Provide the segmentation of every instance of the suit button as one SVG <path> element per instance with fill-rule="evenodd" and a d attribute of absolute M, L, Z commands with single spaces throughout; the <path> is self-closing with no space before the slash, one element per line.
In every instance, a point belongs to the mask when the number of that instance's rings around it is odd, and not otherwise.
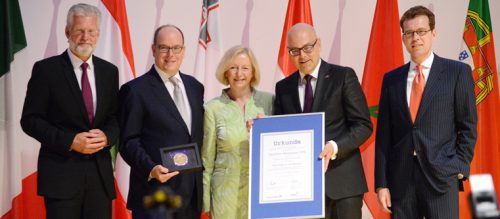
<path fill-rule="evenodd" d="M 417 126 L 413 126 L 413 129 L 417 129 Z"/>

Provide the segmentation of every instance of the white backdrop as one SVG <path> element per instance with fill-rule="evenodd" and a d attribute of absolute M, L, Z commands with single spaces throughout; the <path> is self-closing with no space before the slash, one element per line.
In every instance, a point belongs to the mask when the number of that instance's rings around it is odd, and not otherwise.
<path fill-rule="evenodd" d="M 272 77 L 276 69 L 277 57 L 288 0 L 220 0 L 220 30 L 223 51 L 243 41 L 245 23 L 249 21 L 249 45 L 255 52 L 263 74 L 260 89 L 273 92 L 274 81 Z M 354 68 L 360 79 L 363 72 L 365 58 L 376 1 L 372 0 L 311 0 L 311 8 L 314 25 L 322 42 L 322 56 L 325 60 Z M 184 32 L 187 51 L 181 70 L 188 73 L 193 73 L 201 12 L 202 0 L 126 0 L 130 31 L 137 75 L 142 74 L 149 69 L 152 62 L 150 47 L 154 30 L 157 26 L 168 23 L 178 25 Z M 57 37 L 57 43 L 50 49 L 58 54 L 68 47 L 64 34 L 65 17 L 70 5 L 81 1 L 71 0 L 19 0 L 28 42 L 29 59 L 24 61 L 28 66 L 44 56 L 51 35 Z M 468 0 L 404 0 L 399 2 L 399 15 L 412 6 L 419 4 L 429 7 L 435 12 L 438 37 L 433 50 L 442 57 L 456 58 L 461 44 L 464 21 L 468 4 Z M 500 2 L 492 0 L 490 6 L 495 42 L 500 44 L 500 9 Z M 17 84 L 23 88 L 26 84 L 31 72 L 19 72 L 20 76 Z M 98 0 L 87 0 L 89 4 L 97 5 Z M 497 61 L 500 54 L 500 46 L 496 47 Z M 54 26 L 52 26 L 54 16 L 58 16 Z M 332 45 L 334 38 L 338 44 Z M 59 7 L 53 6 L 60 1 Z M 409 59 L 405 53 L 405 60 Z"/>
<path fill-rule="evenodd" d="M 256 54 L 263 76 L 259 89 L 273 92 L 277 58 L 288 0 L 220 0 L 220 22 L 219 26 L 223 52 L 236 44 L 241 44 L 243 39 L 248 39 L 250 46 Z M 353 67 L 361 81 L 376 0 L 311 0 L 311 8 L 314 25 L 322 42 L 322 57 L 331 63 Z M 19 123 L 27 83 L 31 74 L 31 69 L 34 62 L 47 56 L 59 54 L 67 48 L 67 42 L 64 33 L 66 15 L 70 6 L 81 1 L 73 0 L 19 0 L 28 44 L 20 58 L 24 66 L 10 73 L 13 86 L 11 88 L 15 97 L 8 107 L 10 113 L 14 115 L 15 136 L 22 144 L 39 145 L 35 141 L 28 137 L 21 131 Z M 168 23 L 178 25 L 184 32 L 187 52 L 180 71 L 192 74 L 194 67 L 201 13 L 202 0 L 126 0 L 130 32 L 137 75 L 141 75 L 150 68 L 153 61 L 150 47 L 154 30 L 157 26 Z M 433 50 L 440 56 L 457 59 L 461 42 L 468 0 L 400 0 L 399 5 L 399 15 L 412 6 L 419 4 L 429 7 L 435 12 L 438 37 Z M 497 66 L 500 54 L 500 0 L 490 0 L 490 11 L 496 44 Z M 22 161 L 22 170 L 36 170 L 37 152 L 25 151 L 24 156 L 28 158 Z M 1 196 L 5 195 L 8 182 L 5 172 L 1 172 L 0 177 Z M 81 0 L 97 6 L 98 0 Z M 25 172 L 21 175 L 26 176 L 30 172 Z M 407 53 L 404 60 L 408 61 Z"/>

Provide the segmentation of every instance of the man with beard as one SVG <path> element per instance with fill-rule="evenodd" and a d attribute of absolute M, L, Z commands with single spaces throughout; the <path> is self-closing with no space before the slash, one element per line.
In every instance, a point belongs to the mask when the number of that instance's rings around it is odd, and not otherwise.
<path fill-rule="evenodd" d="M 100 13 L 96 7 L 85 4 L 76 4 L 71 7 L 68 13 L 65 33 L 69 43 L 69 49 L 59 55 L 36 62 L 33 68 L 31 78 L 29 82 L 22 115 L 21 124 L 24 131 L 41 143 L 38 161 L 38 194 L 44 197 L 47 218 L 111 218 L 111 202 L 115 197 L 112 165 L 109 150 L 111 145 L 115 144 L 118 136 L 118 127 L 115 114 L 117 108 L 118 72 L 116 66 L 93 55 L 94 48 L 99 37 Z"/>

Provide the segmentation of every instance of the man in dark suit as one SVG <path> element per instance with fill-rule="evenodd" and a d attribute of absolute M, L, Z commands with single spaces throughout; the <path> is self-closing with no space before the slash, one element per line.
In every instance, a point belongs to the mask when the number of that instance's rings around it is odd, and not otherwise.
<path fill-rule="evenodd" d="M 97 57 L 92 54 L 99 36 L 100 12 L 96 7 L 85 4 L 78 4 L 71 7 L 67 16 L 67 23 L 65 31 L 69 44 L 69 49 L 59 55 L 35 62 L 28 86 L 21 121 L 22 128 L 27 134 L 41 142 L 41 146 L 38 160 L 38 194 L 44 197 L 47 218 L 111 218 L 111 202 L 115 197 L 112 163 L 109 151 L 111 145 L 115 144 L 118 137 L 118 125 L 116 119 L 118 84 L 118 70 L 114 65 Z"/>
<path fill-rule="evenodd" d="M 354 71 L 350 68 L 326 63 L 320 59 L 321 41 L 316 35 L 314 28 L 308 24 L 300 23 L 293 26 L 288 33 L 287 42 L 289 53 L 298 71 L 276 84 L 276 97 L 274 107 L 275 115 L 314 112 L 325 112 L 325 137 L 328 141 L 320 155 L 325 161 L 325 177 L 327 218 L 361 218 L 362 198 L 367 188 L 360 155 L 359 146 L 372 134 L 372 124 L 369 117 L 369 112 L 366 100 Z"/>
<path fill-rule="evenodd" d="M 119 120 L 121 129 L 120 146 L 120 153 L 126 162 L 131 166 L 130 185 L 127 207 L 132 210 L 133 218 L 147 218 L 148 216 L 143 206 L 143 197 L 160 184 L 168 186 L 176 193 L 182 197 L 183 206 L 174 214 L 174 218 L 199 218 L 201 211 L 202 183 L 201 172 L 177 174 L 179 172 L 171 172 L 162 165 L 162 160 L 160 156 L 160 148 L 180 145 L 195 142 L 201 147 L 203 135 L 203 105 L 204 87 L 194 77 L 184 74 L 179 71 L 185 52 L 183 35 L 180 29 L 172 25 L 165 25 L 158 28 L 155 32 L 152 50 L 155 62 L 150 71 L 122 86 L 119 96 L 120 106 Z M 177 98 L 176 89 L 181 89 L 182 96 Z"/>
<path fill-rule="evenodd" d="M 380 204 L 385 211 L 392 212 L 391 218 L 458 218 L 458 193 L 461 183 L 468 175 L 476 141 L 476 130 L 477 118 L 475 101 L 474 84 L 470 67 L 463 63 L 439 57 L 432 52 L 432 44 L 436 37 L 434 13 L 422 6 L 416 6 L 405 12 L 400 21 L 404 44 L 411 57 L 410 62 L 388 73 L 384 77 L 381 93 L 376 138 L 375 186 Z"/>

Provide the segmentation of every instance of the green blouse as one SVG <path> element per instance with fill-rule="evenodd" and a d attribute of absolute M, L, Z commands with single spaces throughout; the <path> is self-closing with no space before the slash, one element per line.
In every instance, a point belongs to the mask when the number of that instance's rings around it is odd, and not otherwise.
<path fill-rule="evenodd" d="M 247 118 L 255 118 L 259 112 L 268 115 L 272 115 L 273 95 L 271 94 L 254 90 L 250 99 L 245 106 L 245 111 L 244 116 L 237 103 L 231 100 L 227 94 L 227 89 L 225 89 L 220 97 L 217 97 L 205 104 L 204 127 L 204 136 L 202 150 L 202 160 L 204 168 L 203 177 L 203 212 L 210 211 L 212 219 L 239 218 L 247 218 L 248 212 L 248 190 L 249 156 L 249 135 L 246 125 Z"/>

